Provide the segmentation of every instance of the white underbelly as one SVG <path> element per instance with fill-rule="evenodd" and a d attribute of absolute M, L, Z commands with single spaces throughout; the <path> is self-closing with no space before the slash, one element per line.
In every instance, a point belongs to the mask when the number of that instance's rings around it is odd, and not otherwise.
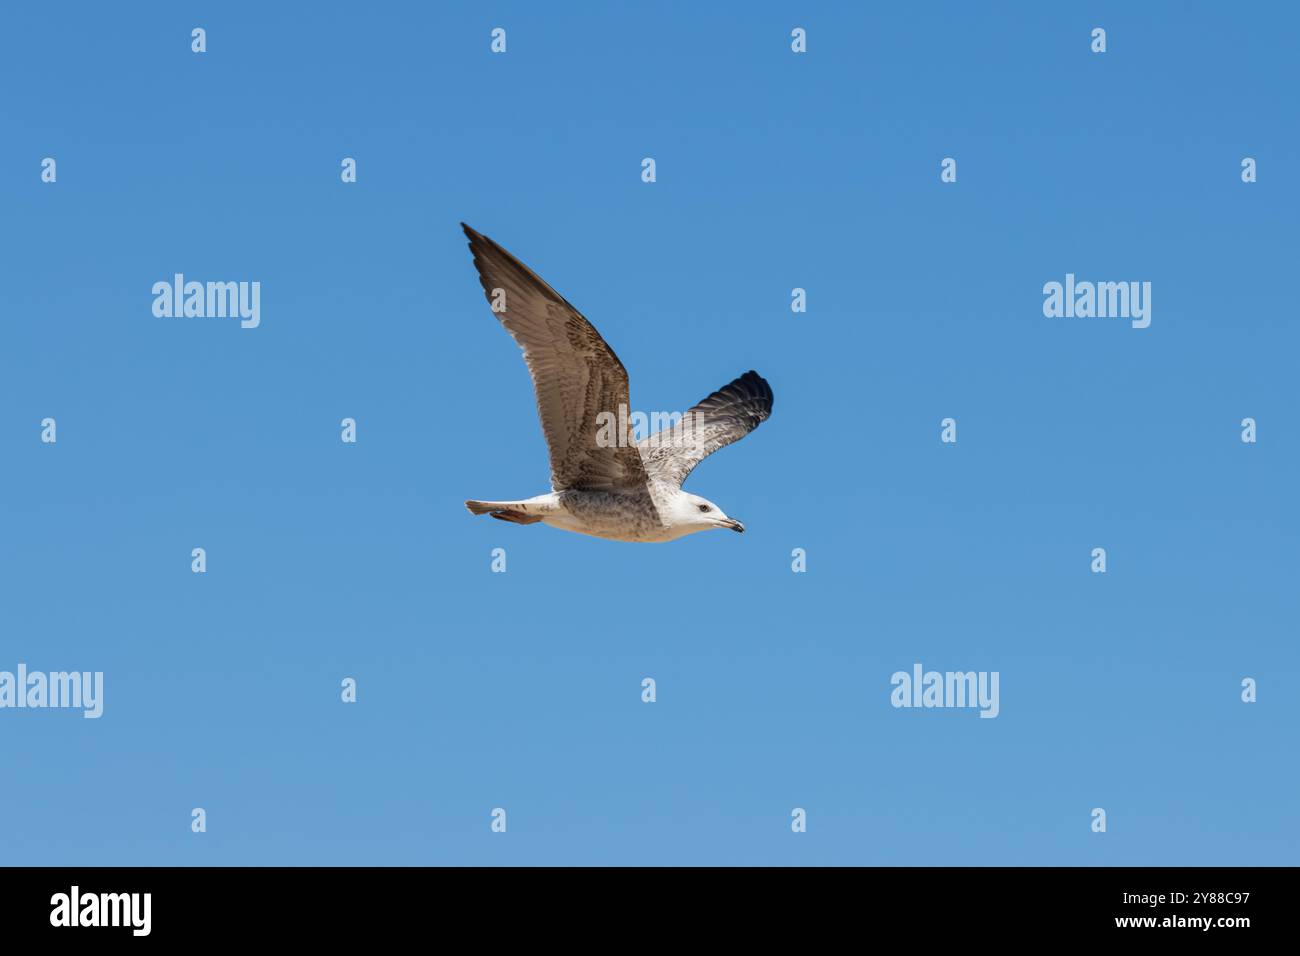
<path fill-rule="evenodd" d="M 617 522 L 583 519 L 567 514 L 547 515 L 542 519 L 543 523 L 559 529 L 610 540 L 645 543 L 659 543 L 673 540 L 683 534 L 677 530 L 656 525 L 630 528 Z"/>

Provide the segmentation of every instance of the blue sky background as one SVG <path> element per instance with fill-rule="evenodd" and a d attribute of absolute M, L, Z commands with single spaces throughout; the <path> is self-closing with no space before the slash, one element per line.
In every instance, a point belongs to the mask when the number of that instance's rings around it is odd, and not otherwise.
<path fill-rule="evenodd" d="M 319 4 L 11 5 L 0 34 L 6 124 L 0 156 L 0 256 L 5 264 L 0 384 L 0 669 L 103 670 L 106 712 L 0 711 L 0 862 L 23 864 L 1297 864 L 1297 762 L 1297 252 L 1296 8 L 1286 4 L 747 5 Z M 635 408 L 679 411 L 752 366 L 774 386 L 773 418 L 698 469 L 688 483 L 750 529 L 640 547 L 470 517 L 461 501 L 546 491 L 547 460 L 523 360 L 487 309 L 457 222 L 463 219 L 509 248 L 588 314 L 629 368 Z M 920 661 L 928 669 L 1001 671 L 1001 715 L 891 709 L 889 675 Z M 178 271 L 195 280 L 260 280 L 263 324 L 153 317 L 151 286 Z M 1041 287 L 1065 276 L 1153 283 L 1152 322 L 1043 318 Z M 359 680 L 359 703 L 339 703 L 342 677 Z M 1108 574 L 1089 573 L 1091 548 L 1108 549 Z M 58 445 L 39 442 L 43 417 L 58 419 Z M 939 443 L 943 417 L 958 419 L 957 445 Z M 343 416 L 359 421 L 357 445 L 338 439 Z M 190 833 L 190 808 L 207 809 L 208 833 Z M 1259 680 L 1259 703 L 1239 701 L 1244 676 Z M 790 52 L 792 27 L 808 29 L 808 54 Z M 190 53 L 192 27 L 208 29 L 208 53 Z M 358 183 L 340 183 L 342 157 L 358 159 Z M 207 548 L 208 573 L 190 573 L 191 548 Z M 495 806 L 509 811 L 508 834 L 488 831 Z M 508 549 L 508 573 L 489 572 L 492 548 Z M 1258 159 L 1259 182 L 1240 182 L 1242 157 Z M 790 833 L 791 808 L 808 810 L 808 833 Z M 495 26 L 509 31 L 506 55 L 488 52 Z M 1258 419 L 1258 444 L 1239 441 L 1244 416 Z M 1093 26 L 1109 31 L 1105 55 L 1088 50 Z M 939 182 L 944 156 L 958 159 L 958 183 Z M 58 183 L 39 181 L 44 156 L 58 159 Z M 794 286 L 808 289 L 808 313 L 789 311 Z M 658 680 L 658 703 L 640 702 L 642 677 Z M 1108 833 L 1091 833 L 1089 811 L 1107 809 Z M 658 183 L 640 182 L 644 156 L 657 159 Z M 790 572 L 794 547 L 808 550 L 807 574 Z"/>

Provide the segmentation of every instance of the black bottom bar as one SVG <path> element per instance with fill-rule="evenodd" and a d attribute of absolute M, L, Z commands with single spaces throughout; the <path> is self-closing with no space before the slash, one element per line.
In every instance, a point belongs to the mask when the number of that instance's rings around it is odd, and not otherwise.
<path fill-rule="evenodd" d="M 916 934 L 917 939 L 1122 938 L 1183 943 L 1196 937 L 1228 944 L 1285 932 L 1293 914 L 1288 912 L 1295 868 L 949 868 L 703 869 L 173 868 L 13 868 L 0 870 L 0 920 L 7 942 L 23 938 L 96 944 L 117 936 L 188 944 L 278 939 L 369 942 L 395 941 L 424 930 L 450 941 L 464 931 L 495 941 L 518 933 L 523 940 L 602 933 L 610 944 L 641 939 L 658 949 L 688 933 L 730 934 L 734 939 L 848 931 L 864 942 L 883 932 Z"/>

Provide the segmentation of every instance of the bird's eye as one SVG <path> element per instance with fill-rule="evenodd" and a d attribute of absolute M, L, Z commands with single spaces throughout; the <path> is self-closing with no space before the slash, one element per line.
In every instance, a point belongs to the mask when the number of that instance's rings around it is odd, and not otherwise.
<path fill-rule="evenodd" d="M 699 505 L 700 512 L 709 512 L 711 508 L 707 505 Z"/>

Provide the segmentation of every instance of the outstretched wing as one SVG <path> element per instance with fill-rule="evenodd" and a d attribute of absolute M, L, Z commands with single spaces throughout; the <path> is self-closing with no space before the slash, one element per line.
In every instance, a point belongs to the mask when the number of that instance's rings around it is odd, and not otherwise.
<path fill-rule="evenodd" d="M 701 401 L 686 413 L 680 422 L 645 438 L 638 445 L 650 478 L 680 484 L 702 460 L 719 449 L 741 439 L 769 417 L 773 402 L 773 394 L 767 381 L 751 370 Z"/>
<path fill-rule="evenodd" d="M 520 346 L 533 382 L 542 428 L 549 448 L 552 488 L 557 491 L 573 488 L 600 490 L 626 489 L 646 484 L 647 477 L 629 425 L 619 434 L 616 422 L 630 420 L 628 376 L 621 362 L 589 321 L 539 277 L 493 241 L 462 223 L 488 301 L 498 310 L 493 312 Z M 601 412 L 614 415 L 612 429 Z"/>

